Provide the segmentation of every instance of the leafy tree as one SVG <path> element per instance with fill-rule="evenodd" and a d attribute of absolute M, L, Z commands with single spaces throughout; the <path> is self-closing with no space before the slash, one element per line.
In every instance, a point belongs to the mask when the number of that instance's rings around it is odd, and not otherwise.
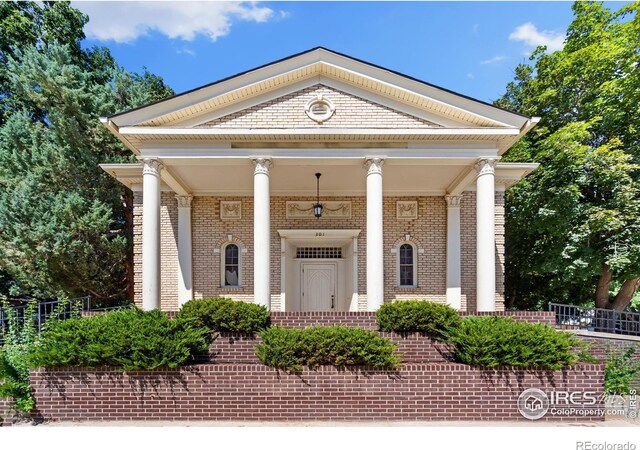
<path fill-rule="evenodd" d="M 98 122 L 100 117 L 162 98 L 173 93 L 160 78 L 145 70 L 142 74 L 131 74 L 115 64 L 106 48 L 83 50 L 80 45 L 87 18 L 66 3 L 45 3 L 41 5 L 33 3 L 0 4 L 0 34 L 14 40 L 3 44 L 0 60 L 1 115 L 0 130 L 0 273 L 4 272 L 10 280 L 4 284 L 12 295 L 29 295 L 39 297 L 91 294 L 98 298 L 113 299 L 130 294 L 132 285 L 131 256 L 131 193 L 100 170 L 98 163 L 131 161 L 131 154 Z"/>
<path fill-rule="evenodd" d="M 507 304 L 522 307 L 541 307 L 548 301 L 583 303 L 592 299 L 598 307 L 626 309 L 640 285 L 640 187 L 639 183 L 640 139 L 640 21 L 637 3 L 626 5 L 614 13 L 598 2 L 577 2 L 573 5 L 574 19 L 568 29 L 564 49 L 550 53 L 542 46 L 533 53 L 530 65 L 522 64 L 516 68 L 514 81 L 508 84 L 506 93 L 496 104 L 533 116 L 542 116 L 540 125 L 505 155 L 507 161 L 539 161 L 541 167 L 507 194 Z M 610 292 L 613 286 L 620 287 L 616 292 Z"/>

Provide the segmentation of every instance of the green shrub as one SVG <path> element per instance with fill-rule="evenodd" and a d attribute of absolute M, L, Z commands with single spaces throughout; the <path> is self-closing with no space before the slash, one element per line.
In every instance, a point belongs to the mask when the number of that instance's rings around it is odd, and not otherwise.
<path fill-rule="evenodd" d="M 397 367 L 400 362 L 400 357 L 395 352 L 397 346 L 387 339 L 380 337 L 377 333 L 359 328 L 354 328 L 336 325 L 328 327 L 312 327 L 304 329 L 285 328 L 278 326 L 269 328 L 261 333 L 262 341 L 256 348 L 257 356 L 263 364 L 277 368 L 292 371 L 300 371 L 304 366 L 313 367 L 324 365 L 344 366 L 357 365 L 363 365 L 377 368 L 392 369 Z"/>
<path fill-rule="evenodd" d="M 264 306 L 218 297 L 213 298 L 191 300 L 184 304 L 178 314 L 178 318 L 191 321 L 197 326 L 206 326 L 210 331 L 223 332 L 242 332 L 249 333 L 258 332 L 268 327 L 270 318 L 268 310 Z"/>
<path fill-rule="evenodd" d="M 583 343 L 569 333 L 556 330 L 546 325 L 517 322 L 507 317 L 473 317 L 464 318 L 456 329 L 452 331 L 451 339 L 454 345 L 454 356 L 457 361 L 465 364 L 487 368 L 492 368 L 500 366 L 509 366 L 534 369 L 549 369 L 556 370 L 585 360 L 586 356 L 575 350 L 584 347 Z"/>
<path fill-rule="evenodd" d="M 377 312 L 377 322 L 380 330 L 388 332 L 424 332 L 438 339 L 447 339 L 449 335 L 449 330 L 458 326 L 460 322 L 459 316 L 456 310 L 447 305 L 439 304 L 427 301 L 402 301 L 384 304 Z"/>
<path fill-rule="evenodd" d="M 135 308 L 128 308 L 86 318 L 78 318 L 49 323 L 38 340 L 32 358 L 32 364 L 37 367 L 50 367 L 83 366 L 87 367 L 110 366 L 126 370 L 151 369 L 162 367 L 174 368 L 187 362 L 194 353 L 204 351 L 208 348 L 207 340 L 208 330 L 181 320 L 171 320 L 161 311 L 142 311 Z"/>
<path fill-rule="evenodd" d="M 30 302 L 24 310 L 25 322 L 19 322 L 12 306 L 4 298 L 1 304 L 7 319 L 8 326 L 6 330 L 0 330 L 3 334 L 4 344 L 0 349 L 0 398 L 7 398 L 12 400 L 12 406 L 19 412 L 27 412 L 33 409 L 35 404 L 31 394 L 30 375 L 29 370 L 30 359 L 36 337 L 36 326 L 35 319 L 37 308 L 36 302 Z"/>
<path fill-rule="evenodd" d="M 605 393 L 609 394 L 628 395 L 634 384 L 640 381 L 640 362 L 636 356 L 637 347 L 632 347 L 623 352 L 610 352 L 605 367 Z"/>

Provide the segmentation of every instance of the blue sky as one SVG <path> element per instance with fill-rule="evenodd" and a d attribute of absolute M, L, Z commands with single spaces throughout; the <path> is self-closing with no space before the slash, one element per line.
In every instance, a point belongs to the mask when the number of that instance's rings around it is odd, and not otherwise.
<path fill-rule="evenodd" d="M 188 90 L 316 46 L 323 46 L 485 101 L 493 101 L 501 95 L 517 64 L 525 61 L 537 44 L 544 43 L 554 50 L 561 47 L 564 33 L 572 19 L 571 2 L 243 2 L 73 2 L 74 6 L 89 14 L 90 22 L 85 29 L 88 39 L 86 45 L 106 45 L 121 65 L 132 71 L 139 71 L 143 65 L 160 76 L 177 92 Z M 609 8 L 617 9 L 625 3 L 606 3 Z"/>

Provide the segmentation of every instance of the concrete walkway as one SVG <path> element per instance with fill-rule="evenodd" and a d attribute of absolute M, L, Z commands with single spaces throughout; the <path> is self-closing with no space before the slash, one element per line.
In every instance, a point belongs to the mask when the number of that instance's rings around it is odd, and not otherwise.
<path fill-rule="evenodd" d="M 50 422 L 40 423 L 35 426 L 58 427 L 541 427 L 640 427 L 640 420 L 616 419 L 602 422 L 565 422 L 533 421 L 363 421 L 359 422 L 343 421 L 141 421 L 93 421 L 71 422 Z M 31 422 L 22 422 L 12 426 L 34 426 Z"/>

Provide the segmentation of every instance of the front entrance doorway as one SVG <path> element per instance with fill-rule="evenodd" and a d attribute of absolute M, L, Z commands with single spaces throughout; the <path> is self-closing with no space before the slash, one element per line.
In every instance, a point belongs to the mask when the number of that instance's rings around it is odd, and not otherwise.
<path fill-rule="evenodd" d="M 281 311 L 334 311 L 341 312 L 358 310 L 358 236 L 361 230 L 329 229 L 305 229 L 303 230 L 278 230 L 281 240 L 281 257 L 280 261 L 281 279 Z"/>
<path fill-rule="evenodd" d="M 335 311 L 337 306 L 336 304 L 337 296 L 337 263 L 302 263 L 302 278 L 301 282 L 302 290 L 301 295 L 303 311 Z"/>

